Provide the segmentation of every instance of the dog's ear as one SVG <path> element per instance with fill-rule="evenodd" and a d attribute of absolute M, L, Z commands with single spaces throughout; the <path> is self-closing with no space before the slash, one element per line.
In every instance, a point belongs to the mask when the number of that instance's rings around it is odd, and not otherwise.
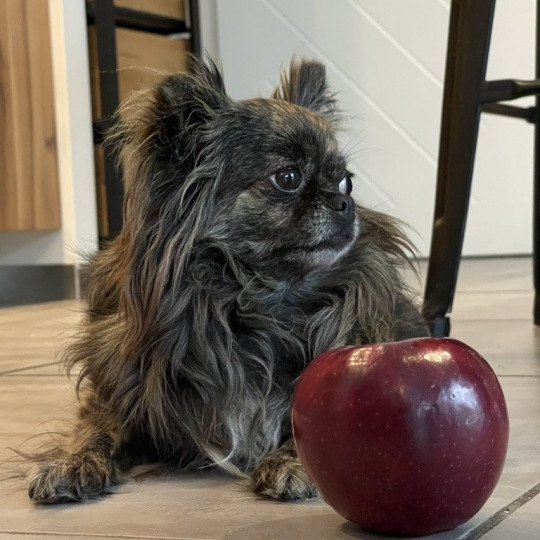
<path fill-rule="evenodd" d="M 190 73 L 169 76 L 156 88 L 154 98 L 157 143 L 166 150 L 172 146 L 178 151 L 179 147 L 184 159 L 187 150 L 192 151 L 196 150 L 201 128 L 217 114 L 230 101 L 226 94 L 222 75 L 216 64 L 211 61 L 204 63 L 192 59 Z"/>
<path fill-rule="evenodd" d="M 132 182 L 139 183 L 147 176 L 140 169 L 151 162 L 156 163 L 182 164 L 181 168 L 184 173 L 191 170 L 203 146 L 201 141 L 203 129 L 231 100 L 226 95 L 222 76 L 218 67 L 211 60 L 205 63 L 192 59 L 189 73 L 166 76 L 156 88 L 134 94 L 124 102 L 117 115 L 117 120 L 108 135 L 108 142 L 119 152 L 124 169 L 128 169 L 128 185 Z"/>
<path fill-rule="evenodd" d="M 275 99 L 281 99 L 307 108 L 325 116 L 332 122 L 337 121 L 339 117 L 336 105 L 335 93 L 330 90 L 327 82 L 325 65 L 315 60 L 293 59 L 288 69 L 282 72 L 280 84 L 275 90 L 272 96 Z"/>

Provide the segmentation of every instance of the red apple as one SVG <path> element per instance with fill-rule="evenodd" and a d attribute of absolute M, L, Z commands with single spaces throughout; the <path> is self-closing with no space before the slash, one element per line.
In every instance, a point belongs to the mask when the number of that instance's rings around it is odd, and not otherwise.
<path fill-rule="evenodd" d="M 327 352 L 312 362 L 302 375 L 295 392 L 292 415 L 293 431 L 300 458 L 326 501 L 341 515 L 359 525 L 382 533 L 406 535 L 423 535 L 453 528 L 469 519 L 478 512 L 495 488 L 505 460 L 509 431 L 507 411 L 502 390 L 492 369 L 476 351 L 458 340 L 423 338 L 391 343 L 348 347 Z"/>

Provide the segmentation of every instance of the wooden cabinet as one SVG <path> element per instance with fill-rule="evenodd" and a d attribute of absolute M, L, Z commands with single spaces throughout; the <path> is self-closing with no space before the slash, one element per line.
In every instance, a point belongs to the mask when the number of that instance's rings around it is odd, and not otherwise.
<path fill-rule="evenodd" d="M 0 231 L 35 231 L 56 229 L 60 227 L 60 205 L 54 110 L 54 95 L 48 7 L 48 0 L 0 0 Z"/>

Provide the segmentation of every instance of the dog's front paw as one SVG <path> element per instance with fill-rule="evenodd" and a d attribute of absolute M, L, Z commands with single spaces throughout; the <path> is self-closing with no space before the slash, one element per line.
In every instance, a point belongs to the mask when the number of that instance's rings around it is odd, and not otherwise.
<path fill-rule="evenodd" d="M 317 497 L 318 493 L 315 486 L 308 476 L 303 466 L 297 457 L 285 451 L 279 449 L 269 455 L 261 461 L 251 475 L 252 488 L 257 494 L 261 496 L 284 501 Z"/>
<path fill-rule="evenodd" d="M 89 459 L 76 459 L 68 458 L 64 460 L 60 459 L 37 468 L 30 474 L 28 491 L 30 499 L 37 503 L 50 504 L 69 502 L 76 502 L 93 498 L 106 493 L 115 482 L 113 469 L 110 465 L 99 460 Z"/>

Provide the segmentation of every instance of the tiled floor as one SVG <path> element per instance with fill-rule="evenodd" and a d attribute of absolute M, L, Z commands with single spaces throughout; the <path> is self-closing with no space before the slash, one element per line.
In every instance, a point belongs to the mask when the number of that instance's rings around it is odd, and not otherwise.
<path fill-rule="evenodd" d="M 321 501 L 286 504 L 258 500 L 224 474 L 205 472 L 167 475 L 122 485 L 117 494 L 91 504 L 35 507 L 27 500 L 23 481 L 8 477 L 16 465 L 9 460 L 13 453 L 5 447 L 17 447 L 30 435 L 52 429 L 50 420 L 69 417 L 73 395 L 71 386 L 60 374 L 54 362 L 55 351 L 71 330 L 78 317 L 75 303 L 65 302 L 0 310 L 0 538 L 139 538 L 316 540 L 321 539 L 376 538 L 347 523 Z M 477 516 L 459 528 L 432 538 L 540 539 L 540 495 L 531 498 L 540 480 L 540 332 L 531 323 L 531 263 L 529 259 L 465 260 L 461 272 L 453 319 L 453 336 L 466 341 L 486 356 L 499 376 L 505 392 L 511 417 L 511 438 L 507 461 L 501 480 L 493 495 Z"/>

